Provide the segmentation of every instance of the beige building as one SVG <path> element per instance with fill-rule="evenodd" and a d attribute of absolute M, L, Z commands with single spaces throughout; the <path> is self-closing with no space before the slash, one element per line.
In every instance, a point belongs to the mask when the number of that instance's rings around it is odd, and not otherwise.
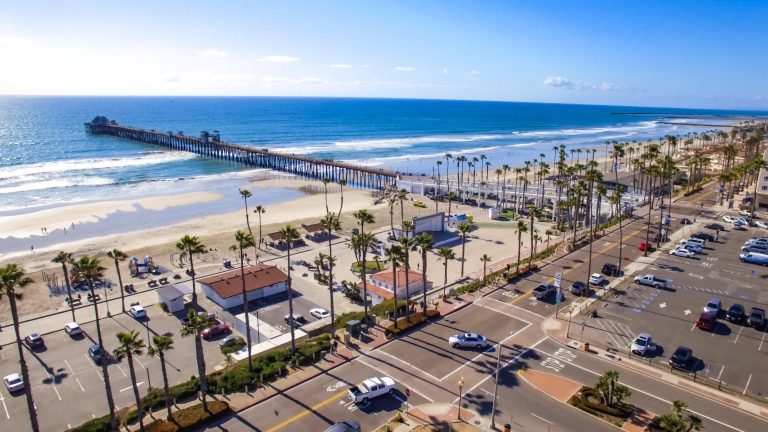
<path fill-rule="evenodd" d="M 402 268 L 398 268 L 395 275 L 389 270 L 385 270 L 371 275 L 367 282 L 367 286 L 368 294 L 371 298 L 371 303 L 375 305 L 380 303 L 387 299 L 392 299 L 394 296 L 394 287 L 397 286 L 397 299 L 406 299 L 406 271 Z M 425 282 L 420 273 L 412 270 L 408 271 L 408 293 L 412 297 L 423 292 L 425 288 Z M 429 290 L 432 286 L 432 282 L 426 280 L 426 289 Z M 357 285 L 362 289 L 362 282 Z"/>
<path fill-rule="evenodd" d="M 757 194 L 755 203 L 756 205 L 755 209 L 768 209 L 768 169 L 764 168 L 760 170 L 758 177 Z M 768 150 L 767 148 L 763 156 L 763 160 L 768 160 Z"/>

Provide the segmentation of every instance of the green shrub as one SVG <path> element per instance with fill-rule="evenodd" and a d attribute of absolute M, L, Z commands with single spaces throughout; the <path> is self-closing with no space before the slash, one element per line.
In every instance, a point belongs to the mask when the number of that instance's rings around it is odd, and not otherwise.
<path fill-rule="evenodd" d="M 105 416 L 96 418 L 90 420 L 75 428 L 69 429 L 70 432 L 110 432 L 110 419 L 109 414 Z"/>
<path fill-rule="evenodd" d="M 246 342 L 241 338 L 238 337 L 236 342 L 235 342 L 230 345 L 220 347 L 221 354 L 226 355 L 239 351 L 246 346 Z"/>
<path fill-rule="evenodd" d="M 410 315 L 410 321 L 405 317 L 399 317 L 396 323 L 390 323 L 385 329 L 385 333 L 388 335 L 401 333 L 421 323 L 425 320 L 423 312 L 416 312 L 411 314 Z M 427 318 L 434 318 L 440 316 L 439 311 L 434 309 L 427 309 Z"/>
<path fill-rule="evenodd" d="M 169 396 L 173 404 L 174 397 L 178 403 L 196 397 L 199 390 L 199 381 L 195 376 L 188 381 L 169 387 Z M 165 407 L 164 392 L 163 388 L 152 388 L 142 399 L 142 405 L 145 411 L 153 411 Z"/>
<path fill-rule="evenodd" d="M 226 402 L 220 401 L 208 401 L 206 405 L 207 410 L 204 408 L 202 403 L 185 408 L 173 413 L 173 418 L 174 422 L 163 420 L 157 420 L 146 426 L 147 432 L 174 432 L 186 430 L 203 425 L 205 423 L 229 412 L 229 406 Z"/>
<path fill-rule="evenodd" d="M 335 325 L 337 329 L 342 329 L 346 327 L 347 322 L 355 320 L 362 321 L 364 316 L 364 312 L 347 312 L 336 316 Z"/>

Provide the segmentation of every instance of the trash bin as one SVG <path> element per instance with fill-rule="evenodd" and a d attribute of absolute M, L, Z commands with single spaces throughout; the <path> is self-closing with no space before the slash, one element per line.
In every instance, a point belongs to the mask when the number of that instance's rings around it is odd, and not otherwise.
<path fill-rule="evenodd" d="M 361 321 L 357 320 L 352 320 L 346 323 L 346 331 L 350 333 L 350 335 L 354 338 L 359 339 L 361 334 L 361 325 L 362 325 Z"/>
<path fill-rule="evenodd" d="M 345 347 L 349 348 L 350 344 L 350 334 L 349 332 L 345 330 L 344 335 L 343 333 Z"/>

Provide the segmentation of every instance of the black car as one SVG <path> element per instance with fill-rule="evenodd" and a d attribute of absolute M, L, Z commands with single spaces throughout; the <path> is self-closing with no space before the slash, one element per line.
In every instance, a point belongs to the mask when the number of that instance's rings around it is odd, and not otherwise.
<path fill-rule="evenodd" d="M 104 353 L 100 346 L 97 344 L 93 344 L 95 345 L 91 345 L 88 349 L 88 353 L 92 360 L 98 365 L 100 364 L 104 357 Z"/>
<path fill-rule="evenodd" d="M 725 231 L 726 227 L 718 223 L 711 223 L 706 225 L 705 224 L 705 228 L 714 230 L 719 231 Z"/>
<path fill-rule="evenodd" d="M 746 318 L 746 314 L 744 306 L 740 304 L 733 304 L 728 310 L 726 314 L 726 318 L 729 322 L 738 323 L 738 324 L 743 323 Z"/>
<path fill-rule="evenodd" d="M 748 318 L 747 319 L 747 325 L 754 327 L 757 329 L 762 329 L 765 324 L 765 313 L 764 309 L 758 308 L 752 308 Z"/>
<path fill-rule="evenodd" d="M 704 232 L 698 232 L 694 234 L 690 237 L 697 238 L 708 241 L 715 241 L 715 237 L 711 234 Z"/>
<path fill-rule="evenodd" d="M 601 271 L 601 273 L 607 276 L 610 276 L 614 277 L 619 275 L 619 270 L 617 265 L 610 263 L 606 263 L 602 266 Z"/>
<path fill-rule="evenodd" d="M 689 225 L 693 223 L 690 219 L 686 218 L 682 218 L 684 219 L 681 219 L 681 224 L 685 225 Z"/>
<path fill-rule="evenodd" d="M 683 346 L 679 346 L 674 352 L 670 358 L 669 363 L 671 367 L 685 370 L 689 369 L 690 364 L 693 358 L 691 349 Z"/>

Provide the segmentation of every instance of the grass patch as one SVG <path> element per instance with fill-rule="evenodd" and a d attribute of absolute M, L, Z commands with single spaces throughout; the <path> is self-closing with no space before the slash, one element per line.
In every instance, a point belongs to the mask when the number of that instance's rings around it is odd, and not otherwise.
<path fill-rule="evenodd" d="M 236 342 L 232 343 L 231 345 L 220 347 L 220 352 L 221 350 L 222 354 L 227 355 L 236 352 L 240 350 L 246 346 L 246 342 L 242 338 L 238 338 Z"/>
<path fill-rule="evenodd" d="M 387 269 L 386 263 L 382 261 L 366 261 L 365 263 L 366 273 L 382 271 Z M 358 274 L 360 273 L 360 262 L 354 262 L 351 266 L 351 272 Z"/>
<path fill-rule="evenodd" d="M 110 419 L 108 414 L 106 416 L 95 418 L 86 422 L 79 426 L 68 430 L 71 432 L 110 432 Z"/>
<path fill-rule="evenodd" d="M 599 398 L 599 394 L 594 388 L 583 386 L 581 391 L 569 399 L 568 403 L 594 416 L 598 417 L 619 427 L 623 425 L 635 410 L 634 406 L 626 403 L 616 404 L 613 406 L 609 406 L 594 402 L 592 399 Z"/>

